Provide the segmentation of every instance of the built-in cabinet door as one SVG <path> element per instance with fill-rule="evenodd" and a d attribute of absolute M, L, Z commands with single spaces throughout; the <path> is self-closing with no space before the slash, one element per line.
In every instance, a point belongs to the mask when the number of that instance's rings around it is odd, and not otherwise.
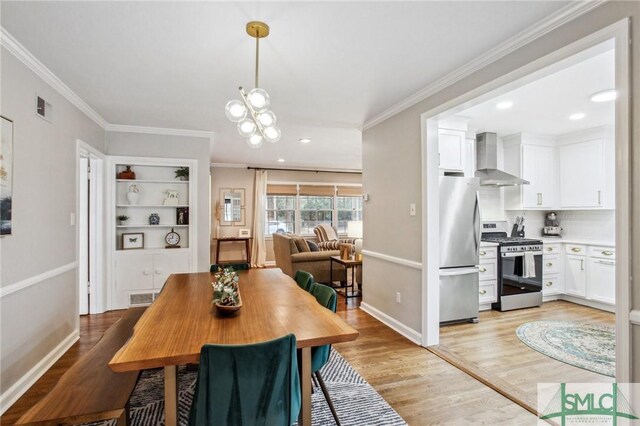
<path fill-rule="evenodd" d="M 444 170 L 464 172 L 465 143 L 466 135 L 464 131 L 451 130 L 445 129 L 439 129 L 439 141 L 438 139 L 440 161 L 439 168 Z"/>
<path fill-rule="evenodd" d="M 615 304 L 615 261 L 606 259 L 592 258 L 590 256 L 588 267 L 588 285 L 587 287 L 589 291 L 588 298 L 597 301 L 610 304 Z"/>
<path fill-rule="evenodd" d="M 565 292 L 570 295 L 581 297 L 585 297 L 586 279 L 586 260 L 585 256 L 567 255 L 565 265 Z"/>
<path fill-rule="evenodd" d="M 560 182 L 561 191 L 560 198 L 561 208 L 583 208 L 602 207 L 604 203 L 604 164 L 603 139 L 598 139 L 563 146 L 559 146 L 560 162 Z"/>
<path fill-rule="evenodd" d="M 152 289 L 154 280 L 153 265 L 153 255 L 149 254 L 138 254 L 128 255 L 118 254 L 116 261 L 116 289 L 133 291 L 138 290 Z"/>
<path fill-rule="evenodd" d="M 169 253 L 165 254 L 158 254 L 154 255 L 154 284 L 153 288 L 157 289 L 161 289 L 166 281 L 170 274 L 191 272 L 190 271 L 189 253 Z"/>
<path fill-rule="evenodd" d="M 465 151 L 463 167 L 464 167 L 464 177 L 475 177 L 476 165 L 476 157 L 475 140 L 471 138 L 466 138 L 464 148 Z"/>
<path fill-rule="evenodd" d="M 531 184 L 522 186 L 522 205 L 526 208 L 556 208 L 558 200 L 558 185 L 556 168 L 557 160 L 556 147 L 532 145 L 522 145 L 522 178 L 529 181 Z"/>

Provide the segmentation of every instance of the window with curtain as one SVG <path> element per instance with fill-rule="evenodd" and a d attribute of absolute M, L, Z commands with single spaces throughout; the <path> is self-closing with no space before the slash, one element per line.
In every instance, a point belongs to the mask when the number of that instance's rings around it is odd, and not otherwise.
<path fill-rule="evenodd" d="M 300 226 L 301 228 L 299 233 L 302 235 L 313 235 L 313 229 L 319 224 L 324 223 L 332 225 L 333 221 L 333 196 L 301 195 L 300 198 L 300 213 L 301 221 Z"/>
<path fill-rule="evenodd" d="M 265 235 L 269 236 L 276 232 L 295 232 L 296 210 L 296 195 L 267 195 L 266 201 L 265 230 Z"/>
<path fill-rule="evenodd" d="M 337 212 L 337 229 L 339 234 L 346 234 L 347 232 L 348 222 L 353 221 L 362 221 L 363 201 L 361 196 L 336 196 Z"/>

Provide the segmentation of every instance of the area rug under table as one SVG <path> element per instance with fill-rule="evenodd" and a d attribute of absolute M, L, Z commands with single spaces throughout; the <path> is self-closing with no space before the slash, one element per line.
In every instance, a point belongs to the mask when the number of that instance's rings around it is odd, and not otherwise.
<path fill-rule="evenodd" d="M 611 326 L 587 324 L 565 321 L 534 321 L 521 325 L 515 332 L 521 341 L 536 351 L 562 362 L 590 371 L 608 376 L 615 377 L 615 328 Z"/>
<path fill-rule="evenodd" d="M 370 385 L 365 381 L 339 353 L 332 349 L 329 362 L 321 371 L 342 425 L 383 425 L 387 426 L 406 425 L 404 421 Z M 164 394 L 163 369 L 154 369 L 143 372 L 130 400 L 131 426 L 153 426 L 164 425 Z M 179 395 L 179 425 L 187 425 L 189 411 L 194 395 L 197 372 L 180 367 L 178 371 Z M 312 399 L 312 425 L 330 425 L 336 424 L 320 389 L 315 387 Z M 92 426 L 115 426 L 115 420 L 93 423 Z"/>

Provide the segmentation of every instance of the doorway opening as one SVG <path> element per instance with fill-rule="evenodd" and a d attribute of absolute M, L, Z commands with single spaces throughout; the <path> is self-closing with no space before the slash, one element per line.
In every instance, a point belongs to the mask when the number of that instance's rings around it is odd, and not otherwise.
<path fill-rule="evenodd" d="M 104 180 L 103 182 L 104 155 L 83 141 L 77 140 L 77 203 L 75 217 L 77 244 L 78 274 L 77 278 L 78 298 L 77 303 L 79 315 L 101 313 L 105 311 L 104 277 L 103 218 Z"/>
<path fill-rule="evenodd" d="M 521 373 L 529 371 L 544 356 L 532 349 L 529 369 L 516 361 L 520 355 L 511 350 L 518 344 L 527 349 L 516 336 L 518 325 L 540 319 L 587 321 L 612 325 L 615 331 L 615 366 L 611 378 L 568 368 L 564 377 L 554 376 L 554 382 L 630 381 L 630 347 L 629 329 L 630 260 L 629 83 L 629 20 L 623 20 L 433 110 L 423 114 L 423 212 L 423 345 L 529 410 L 535 411 L 535 383 L 542 381 L 532 376 L 533 389 L 525 389 L 505 371 L 522 367 Z M 500 274 L 500 244 L 484 251 L 495 255 L 477 262 L 478 274 L 487 273 L 484 283 L 479 277 L 475 282 L 476 300 L 488 310 L 480 314 L 480 325 L 470 324 L 441 330 L 441 253 L 439 180 L 443 174 L 441 154 L 449 168 L 463 177 L 472 171 L 471 179 L 476 178 L 476 169 L 505 171 L 516 179 L 532 175 L 539 176 L 534 186 L 499 187 L 503 175 L 491 182 L 490 173 L 476 179 L 495 184 L 492 190 L 479 189 L 481 210 L 485 210 L 483 225 L 503 221 L 505 236 L 521 237 L 521 216 L 525 217 L 526 237 L 541 240 L 535 273 L 541 288 L 535 298 L 539 298 L 543 308 L 512 310 L 511 299 L 537 306 L 527 284 L 521 286 L 523 297 L 500 299 Z M 497 118 L 504 111 L 523 107 L 508 97 L 579 64 L 599 59 L 611 60 L 612 69 L 608 69 L 611 85 L 617 95 L 599 121 L 593 119 L 597 111 L 570 111 L 559 113 L 555 124 L 539 121 L 541 129 L 507 129 L 519 120 L 532 122 L 540 117 L 524 115 L 506 124 L 500 131 Z M 552 241 L 548 235 L 558 231 L 558 216 L 565 228 L 572 222 L 575 228 L 586 217 L 593 222 L 583 236 L 570 239 Z M 598 164 L 597 172 L 578 182 L 559 182 L 589 163 Z M 547 95 L 546 102 L 550 110 L 563 103 L 566 85 L 559 85 Z M 522 262 L 513 262 L 515 253 L 509 253 L 510 276 L 522 276 Z M 476 147 L 469 150 L 469 140 L 483 143 L 482 166 L 476 156 Z M 583 288 L 592 272 L 598 285 L 606 281 L 606 287 Z M 589 241 L 587 233 L 605 232 L 608 242 L 604 248 L 596 235 Z M 438 150 L 441 140 L 455 144 L 456 149 Z M 493 324 L 487 333 L 479 333 L 484 322 Z M 542 291 L 548 283 L 550 288 L 562 284 L 556 292 Z M 559 125 L 557 131 L 543 131 L 543 126 Z M 489 134 L 498 135 L 499 149 L 490 146 L 495 137 Z M 578 128 L 574 125 L 583 120 L 594 125 Z M 501 354 L 496 348 L 507 340 L 510 342 Z M 473 129 L 459 127 L 461 120 L 472 124 Z M 549 260 L 542 255 L 544 248 L 551 250 Z M 525 155 L 542 161 L 523 162 Z M 556 198 L 549 199 L 547 190 L 538 188 L 550 188 Z M 485 358 L 464 355 L 479 354 L 485 349 Z M 590 97 L 596 93 L 584 93 L 589 107 Z M 580 197 L 594 195 L 586 204 Z M 470 151 L 472 165 L 464 161 Z M 536 164 L 544 164 L 537 170 L 529 170 Z M 496 283 L 491 295 L 490 280 Z M 469 233 L 483 232 L 474 227 Z M 540 137 L 552 132 L 551 138 Z"/>

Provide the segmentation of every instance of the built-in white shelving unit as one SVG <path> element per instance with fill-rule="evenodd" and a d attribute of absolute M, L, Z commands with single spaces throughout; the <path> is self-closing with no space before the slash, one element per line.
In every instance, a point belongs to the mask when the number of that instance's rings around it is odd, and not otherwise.
<path fill-rule="evenodd" d="M 196 200 L 197 188 L 195 179 L 182 180 L 176 177 L 176 169 L 188 166 L 190 177 L 197 176 L 197 160 L 138 157 L 115 157 L 109 157 L 108 192 L 110 196 L 108 207 L 110 270 L 109 274 L 111 310 L 149 304 L 156 298 L 169 275 L 173 273 L 192 272 L 195 266 L 197 225 L 196 220 Z M 165 239 L 169 232 L 178 233 L 180 240 L 177 247 L 169 245 Z M 135 174 L 135 179 L 123 179 L 117 177 L 128 165 Z M 124 225 L 117 218 L 122 215 L 130 217 Z M 160 223 L 152 225 L 151 215 L 157 215 Z M 135 192 L 138 196 L 128 196 L 128 192 Z"/>

